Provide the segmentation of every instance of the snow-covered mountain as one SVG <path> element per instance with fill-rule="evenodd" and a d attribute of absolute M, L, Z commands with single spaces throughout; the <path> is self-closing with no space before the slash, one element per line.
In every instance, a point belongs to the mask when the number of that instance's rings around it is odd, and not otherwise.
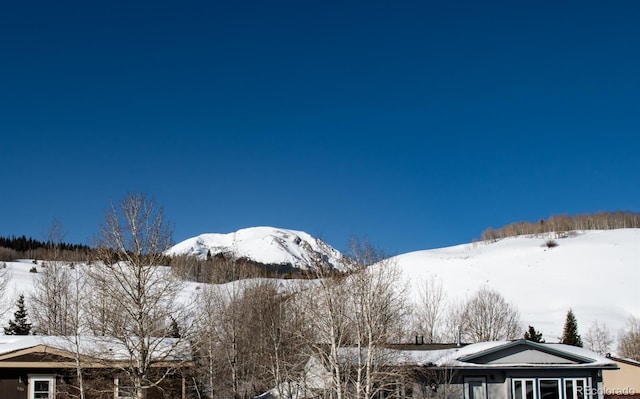
<path fill-rule="evenodd" d="M 622 229 L 579 232 L 559 238 L 552 236 L 506 238 L 492 243 L 478 243 L 407 253 L 394 258 L 410 284 L 413 297 L 418 298 L 418 286 L 433 275 L 440 282 L 449 299 L 465 300 L 483 286 L 496 290 L 508 301 L 516 305 L 520 311 L 522 322 L 531 325 L 542 332 L 547 342 L 554 342 L 561 336 L 567 311 L 573 309 L 583 338 L 594 321 L 602 322 L 610 329 L 614 338 L 630 316 L 640 317 L 640 294 L 638 290 L 640 279 L 640 229 Z M 545 245 L 550 238 L 558 245 L 550 248 Z"/>
<path fill-rule="evenodd" d="M 213 256 L 220 253 L 238 258 L 243 257 L 265 264 L 287 264 L 300 269 L 306 269 L 320 261 L 325 265 L 338 270 L 343 270 L 343 255 L 338 251 L 323 241 L 312 236 L 305 232 L 271 227 L 253 227 L 226 234 L 209 233 L 190 238 L 175 245 L 167 251 L 167 255 L 189 255 L 205 258 L 209 252 Z"/>

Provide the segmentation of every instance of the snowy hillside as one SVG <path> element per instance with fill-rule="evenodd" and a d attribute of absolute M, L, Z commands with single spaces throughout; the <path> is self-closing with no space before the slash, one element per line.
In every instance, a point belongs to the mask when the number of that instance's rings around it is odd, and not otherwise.
<path fill-rule="evenodd" d="M 448 300 L 465 299 L 483 285 L 496 290 L 508 301 L 519 307 L 523 323 L 532 325 L 543 334 L 547 342 L 555 342 L 561 334 L 568 308 L 573 308 L 583 338 L 593 321 L 604 322 L 615 337 L 630 315 L 640 318 L 640 294 L 637 289 L 640 278 L 640 228 L 583 232 L 571 237 L 554 239 L 558 246 L 550 248 L 544 245 L 549 238 L 513 237 L 490 243 L 480 243 L 407 253 L 394 258 L 410 285 L 409 299 L 419 299 L 418 284 L 433 276 L 442 283 Z M 327 245 L 329 252 L 322 252 L 324 243 L 317 241 L 305 233 L 281 229 L 257 228 L 243 230 L 231 235 L 202 235 L 177 245 L 172 249 L 177 253 L 205 254 L 210 247 L 213 253 L 230 248 L 242 256 L 254 257 L 261 262 L 305 262 L 312 252 L 305 247 L 326 254 L 330 261 L 337 265 L 340 254 Z M 28 272 L 35 265 L 29 260 L 5 263 L 11 279 L 4 302 L 5 307 L 13 307 L 18 293 L 23 293 L 28 297 L 33 290 L 33 280 L 38 274 Z M 179 300 L 190 303 L 202 284 L 188 282 Z M 282 287 L 309 282 L 296 280 L 279 280 Z M 218 286 L 229 290 L 236 282 Z M 2 326 L 12 313 L 5 313 Z"/>
<path fill-rule="evenodd" d="M 619 230 L 589 231 L 565 238 L 553 238 L 558 246 L 551 249 L 544 245 L 549 238 L 516 237 L 503 239 L 497 242 L 470 244 L 432 250 L 420 251 L 399 255 L 395 259 L 412 286 L 412 292 L 417 296 L 417 285 L 430 276 L 435 276 L 442 284 L 449 299 L 462 299 L 473 294 L 479 287 L 484 286 L 497 290 L 509 301 L 517 305 L 520 311 L 523 323 L 532 325 L 543 333 L 548 342 L 556 341 L 561 335 L 567 311 L 572 307 L 577 319 L 580 333 L 583 338 L 593 321 L 605 322 L 615 337 L 630 315 L 640 318 L 640 294 L 637 289 L 640 278 L 640 229 L 623 229 Z"/>
<path fill-rule="evenodd" d="M 243 257 L 265 264 L 290 264 L 295 267 L 305 269 L 320 260 L 328 266 L 340 270 L 342 269 L 342 254 L 326 243 L 302 231 L 275 228 L 271 227 L 253 227 L 239 230 L 233 233 L 223 234 L 204 234 L 188 239 L 177 244 L 167 251 L 167 255 L 190 255 L 205 258 L 208 252 L 213 256 L 220 253 L 238 258 Z"/>

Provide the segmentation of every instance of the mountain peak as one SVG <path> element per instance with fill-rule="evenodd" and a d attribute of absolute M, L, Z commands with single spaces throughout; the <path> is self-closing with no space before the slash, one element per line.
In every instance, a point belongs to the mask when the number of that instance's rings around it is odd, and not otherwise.
<path fill-rule="evenodd" d="M 223 234 L 219 233 L 205 233 L 185 240 L 175 245 L 167 251 L 168 256 L 187 255 L 205 258 L 209 253 L 213 256 L 220 254 L 231 255 L 236 258 L 246 258 L 265 264 L 286 264 L 301 269 L 307 269 L 319 263 L 331 268 L 339 270 L 343 270 L 343 254 L 321 240 L 303 231 L 265 226 L 259 226 L 241 229 L 235 232 Z"/>

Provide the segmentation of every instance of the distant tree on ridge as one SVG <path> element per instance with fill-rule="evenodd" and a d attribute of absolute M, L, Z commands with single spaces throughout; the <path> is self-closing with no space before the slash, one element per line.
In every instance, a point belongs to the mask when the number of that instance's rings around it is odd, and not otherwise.
<path fill-rule="evenodd" d="M 578 333 L 578 328 L 577 321 L 573 312 L 570 308 L 567 314 L 562 336 L 561 343 L 578 347 L 582 347 L 583 345 L 582 339 Z"/>
<path fill-rule="evenodd" d="M 525 332 L 524 337 L 527 340 L 538 343 L 543 343 L 546 341 L 542 338 L 543 334 L 538 331 L 537 332 L 533 326 L 529 326 L 527 332 Z"/>

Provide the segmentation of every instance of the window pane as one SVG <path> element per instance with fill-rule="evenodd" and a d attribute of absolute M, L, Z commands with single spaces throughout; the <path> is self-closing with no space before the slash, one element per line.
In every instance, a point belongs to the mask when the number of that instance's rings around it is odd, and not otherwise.
<path fill-rule="evenodd" d="M 49 390 L 49 381 L 43 380 L 35 380 L 34 383 L 34 391 L 37 392 L 48 392 Z"/>
<path fill-rule="evenodd" d="M 526 399 L 535 399 L 534 392 L 534 386 L 533 381 L 527 381 L 525 382 L 526 392 Z"/>
<path fill-rule="evenodd" d="M 514 399 L 524 399 L 522 395 L 522 382 L 520 381 L 514 381 Z"/>
<path fill-rule="evenodd" d="M 578 380 L 576 380 L 576 385 L 577 399 L 584 399 L 585 397 L 585 381 L 582 379 Z"/>
<path fill-rule="evenodd" d="M 559 382 L 558 380 L 539 380 L 540 393 L 541 399 L 560 399 Z"/>
<path fill-rule="evenodd" d="M 537 399 L 536 387 L 535 380 L 527 378 L 526 379 L 522 378 L 523 379 L 512 379 L 511 385 L 513 394 L 513 399 Z"/>
<path fill-rule="evenodd" d="M 566 394 L 565 398 L 568 399 L 576 399 L 574 395 L 574 381 L 572 380 L 565 380 L 565 394 Z"/>
<path fill-rule="evenodd" d="M 485 399 L 485 389 L 484 382 L 480 381 L 470 381 L 469 383 L 470 399 Z"/>

